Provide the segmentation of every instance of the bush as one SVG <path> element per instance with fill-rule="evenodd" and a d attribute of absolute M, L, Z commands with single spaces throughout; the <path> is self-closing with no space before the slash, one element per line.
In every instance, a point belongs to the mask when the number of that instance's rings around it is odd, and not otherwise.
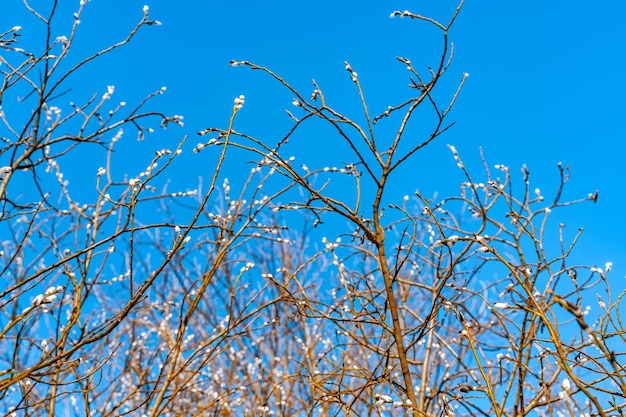
<path fill-rule="evenodd" d="M 440 59 L 424 74 L 407 58 L 397 58 L 408 70 L 410 96 L 376 115 L 368 104 L 355 67 L 344 65 L 362 109 L 348 114 L 336 109 L 316 82 L 306 94 L 267 68 L 247 61 L 232 61 L 230 66 L 250 68 L 274 80 L 293 97 L 293 108 L 287 111 L 292 123 L 286 133 L 247 134 L 236 127 L 246 97 L 236 97 L 227 126 L 206 128 L 190 154 L 184 137 L 174 149 L 163 148 L 145 162 L 139 154 L 130 164 L 144 164 L 136 175 L 115 151 L 130 133 L 140 139 L 156 125 L 183 125 L 181 116 L 150 110 L 152 98 L 166 92 L 161 88 L 136 104 L 112 103 L 113 86 L 77 103 L 65 103 L 72 76 L 91 62 L 130 42 L 143 27 L 158 24 L 144 7 L 143 16 L 124 40 L 73 63 L 68 57 L 85 4 L 82 0 L 67 37 L 47 38 L 44 51 L 20 49 L 19 26 L 1 33 L 3 122 L 2 213 L 2 311 L 0 396 L 4 414 L 158 415 L 525 415 L 534 410 L 542 415 L 613 415 L 624 407 L 623 327 L 618 310 L 623 293 L 613 299 L 607 277 L 611 264 L 602 269 L 578 264 L 571 255 L 581 231 L 571 236 L 551 220 L 559 208 L 597 199 L 597 192 L 570 202 L 561 199 L 570 171 L 559 163 L 560 184 L 549 197 L 530 184 L 528 168 L 523 167 L 522 190 L 514 193 L 509 166 L 484 164 L 484 173 L 470 173 L 454 146 L 448 147 L 463 179 L 459 194 L 433 199 L 417 190 L 398 201 L 389 190 L 415 161 L 416 154 L 451 127 L 449 116 L 468 75 L 461 75 L 445 100 L 436 88 L 450 89 L 447 72 L 453 56 L 447 36 L 460 11 L 462 2 L 446 23 L 406 11 L 392 13 L 438 29 L 443 39 Z M 182 158 L 213 158 L 208 182 L 190 190 L 172 190 L 168 178 Z M 320 158 L 298 143 L 301 131 L 314 132 L 337 144 L 336 155 Z M 592 292 L 607 291 L 598 298 L 604 314 L 592 323 L 582 306 L 593 298 Z M 89 176 L 95 180 L 95 193 L 71 186 L 65 174 L 69 170 L 79 182 Z M 246 173 L 230 184 L 222 169 L 230 161 Z M 431 120 L 427 133 L 411 130 L 411 120 Z M 50 34 L 55 10 L 47 18 L 30 8 Z M 86 157 L 89 171 L 76 173 L 71 165 Z M 232 155 L 245 155 L 245 165 Z"/>

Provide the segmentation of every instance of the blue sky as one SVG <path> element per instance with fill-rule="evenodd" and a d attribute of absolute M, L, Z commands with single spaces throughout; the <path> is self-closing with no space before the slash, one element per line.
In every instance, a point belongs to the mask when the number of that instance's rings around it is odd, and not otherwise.
<path fill-rule="evenodd" d="M 626 201 L 622 187 L 626 107 L 623 102 L 626 70 L 624 15 L 626 3 L 614 1 L 501 2 L 469 0 L 449 35 L 455 46 L 455 57 L 446 82 L 452 88 L 465 71 L 470 74 L 453 114 L 456 126 L 411 162 L 420 189 L 443 194 L 456 193 L 461 177 L 445 144 L 454 144 L 473 173 L 481 175 L 480 146 L 490 164 L 507 164 L 516 175 L 524 162 L 530 167 L 532 183 L 550 197 L 558 181 L 557 161 L 572 166 L 572 179 L 564 196 L 578 199 L 599 188 L 599 202 L 561 210 L 555 219 L 573 228 L 586 227 L 576 255 L 585 263 L 602 265 L 609 260 L 615 262 L 613 277 L 622 289 L 625 270 L 623 237 L 626 227 L 620 216 Z M 74 95 L 102 94 L 108 85 L 116 85 L 115 98 L 132 103 L 165 85 L 168 92 L 154 102 L 152 107 L 185 116 L 185 127 L 156 133 L 136 148 L 151 155 L 154 150 L 173 145 L 185 134 L 190 134 L 188 152 L 198 139 L 194 133 L 208 126 L 226 126 L 234 97 L 245 93 L 247 102 L 237 121 L 239 129 L 272 136 L 283 132 L 289 121 L 282 109 L 291 108 L 291 96 L 262 74 L 228 66 L 230 59 L 247 60 L 270 67 L 306 93 L 312 90 L 310 79 L 316 79 L 326 94 L 340 109 L 359 115 L 354 87 L 343 68 L 347 59 L 356 71 L 375 114 L 406 97 L 407 72 L 394 56 L 409 57 L 419 71 L 435 63 L 439 53 L 439 34 L 420 22 L 388 17 L 392 11 L 406 9 L 447 21 L 457 3 L 449 1 L 358 1 L 276 2 L 240 1 L 175 2 L 159 0 L 149 2 L 151 18 L 160 20 L 164 25 L 144 28 L 133 43 L 94 64 L 71 80 Z M 72 55 L 77 59 L 119 39 L 141 18 L 144 1 L 94 0 L 87 4 Z M 4 0 L 0 23 L 3 30 L 21 24 L 24 43 L 28 46 L 38 32 L 32 20 L 24 16 L 22 1 Z M 173 180 L 192 187 L 197 173 L 206 168 L 207 160 L 190 156 Z M 67 34 L 79 1 L 60 0 L 59 22 L 52 36 Z M 74 162 L 76 171 L 96 170 L 90 157 Z M 397 198 L 412 192 L 416 184 L 397 181 Z M 326 150 L 319 157 L 338 157 Z M 136 159 L 129 156 L 127 164 L 132 167 Z M 48 2 L 36 1 L 34 7 Z"/>

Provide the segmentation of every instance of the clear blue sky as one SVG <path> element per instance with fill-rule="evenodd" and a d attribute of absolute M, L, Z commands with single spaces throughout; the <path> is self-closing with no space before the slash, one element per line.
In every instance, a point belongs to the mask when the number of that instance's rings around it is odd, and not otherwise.
<path fill-rule="evenodd" d="M 586 227 L 577 254 L 585 264 L 615 262 L 613 277 L 621 289 L 626 271 L 623 156 L 625 152 L 626 30 L 623 23 L 626 2 L 541 1 L 511 2 L 468 0 L 449 37 L 455 44 L 455 55 L 448 81 L 451 85 L 467 71 L 470 75 L 452 117 L 457 125 L 413 162 L 422 189 L 454 194 L 460 178 L 445 144 L 454 144 L 473 171 L 480 176 L 479 146 L 483 148 L 489 162 L 509 165 L 516 175 L 524 162 L 530 167 L 532 182 L 550 196 L 558 181 L 557 162 L 571 165 L 573 175 L 565 197 L 578 198 L 600 189 L 599 202 L 560 211 L 556 219 L 573 228 Z M 189 159 L 173 180 L 184 182 L 198 173 L 206 162 L 191 156 L 191 148 L 198 140 L 194 133 L 208 126 L 226 126 L 234 97 L 245 93 L 247 102 L 238 120 L 240 130 L 255 129 L 261 134 L 282 134 L 288 121 L 282 110 L 291 107 L 291 97 L 262 74 L 227 66 L 230 59 L 247 60 L 270 67 L 307 93 L 312 90 L 310 80 L 315 77 L 329 98 L 348 113 L 355 102 L 354 89 L 343 67 L 346 59 L 355 68 L 374 111 L 379 112 L 406 95 L 407 72 L 393 57 L 400 55 L 410 58 L 419 70 L 435 62 L 439 52 L 438 35 L 423 23 L 388 16 L 393 11 L 407 9 L 446 21 L 457 3 L 450 1 L 317 1 L 313 2 L 201 1 L 149 1 L 151 18 L 161 20 L 163 26 L 145 28 L 131 45 L 113 54 L 72 79 L 73 94 L 102 94 L 108 85 L 116 85 L 115 99 L 131 103 L 164 85 L 169 89 L 152 107 L 185 116 L 185 128 L 156 133 L 138 146 L 150 156 L 155 149 L 173 145 L 185 134 L 190 134 Z M 87 4 L 72 56 L 78 58 L 119 39 L 141 18 L 144 0 L 94 0 Z M 21 0 L 3 0 L 0 27 L 5 30 L 17 25 L 23 26 L 23 41 L 29 45 L 36 33 L 33 20 L 25 18 Z M 66 34 L 78 1 L 60 0 L 60 18 L 54 36 Z M 75 161 L 77 170 L 95 170 L 92 160 Z M 397 191 L 399 198 L 413 190 L 399 181 Z M 129 156 L 129 166 L 136 162 Z"/>

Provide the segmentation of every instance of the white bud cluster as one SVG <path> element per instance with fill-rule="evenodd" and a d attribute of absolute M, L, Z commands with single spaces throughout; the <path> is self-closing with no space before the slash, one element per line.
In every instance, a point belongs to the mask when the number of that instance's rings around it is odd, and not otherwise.
<path fill-rule="evenodd" d="M 52 303 L 57 297 L 57 294 L 64 291 L 65 288 L 62 286 L 58 286 L 54 287 L 51 287 L 46 290 L 44 294 L 40 294 L 36 296 L 33 300 L 31 304 L 34 307 L 44 304 Z"/>
<path fill-rule="evenodd" d="M 255 266 L 254 262 L 247 262 L 240 270 L 241 273 L 243 273 L 251 269 Z"/>
<path fill-rule="evenodd" d="M 449 246 L 449 247 L 453 245 L 461 239 L 461 237 L 457 235 L 452 235 L 447 238 L 442 240 L 438 240 L 433 243 L 432 246 L 434 248 L 443 245 Z"/>
<path fill-rule="evenodd" d="M 240 96 L 234 99 L 234 110 L 236 111 L 240 110 L 245 102 L 245 97 L 244 95 L 240 95 Z"/>
<path fill-rule="evenodd" d="M 115 86 L 111 85 L 109 86 L 107 86 L 107 92 L 103 94 L 102 99 L 104 100 L 108 100 L 114 92 L 115 88 Z"/>
<path fill-rule="evenodd" d="M 452 145 L 447 145 L 452 152 L 454 158 L 457 163 L 457 166 L 462 169 L 464 168 L 464 166 L 458 154 L 458 152 L 454 146 Z"/>
<path fill-rule="evenodd" d="M 335 242 L 331 242 L 325 237 L 322 238 L 322 243 L 324 243 L 326 249 L 331 250 L 332 250 L 338 247 L 341 242 L 341 238 L 337 238 Z"/>
<path fill-rule="evenodd" d="M 351 79 L 353 82 L 357 82 L 358 78 L 358 75 L 356 71 L 354 71 L 350 64 L 346 61 L 345 64 L 345 69 L 350 73 L 351 77 Z"/>
<path fill-rule="evenodd" d="M 3 180 L 4 177 L 12 172 L 12 167 L 10 166 L 2 166 L 4 167 L 0 167 L 0 178 L 2 178 Z"/>
<path fill-rule="evenodd" d="M 193 150 L 194 153 L 198 153 L 204 149 L 206 147 L 214 144 L 217 143 L 217 139 L 213 138 L 208 141 L 209 142 L 202 143 L 198 143 L 194 149 Z"/>
<path fill-rule="evenodd" d="M 405 11 L 395 11 L 391 13 L 389 17 L 392 18 L 398 16 L 402 18 L 405 17 L 414 17 L 414 15 L 409 11 L 407 10 L 403 10 Z"/>

